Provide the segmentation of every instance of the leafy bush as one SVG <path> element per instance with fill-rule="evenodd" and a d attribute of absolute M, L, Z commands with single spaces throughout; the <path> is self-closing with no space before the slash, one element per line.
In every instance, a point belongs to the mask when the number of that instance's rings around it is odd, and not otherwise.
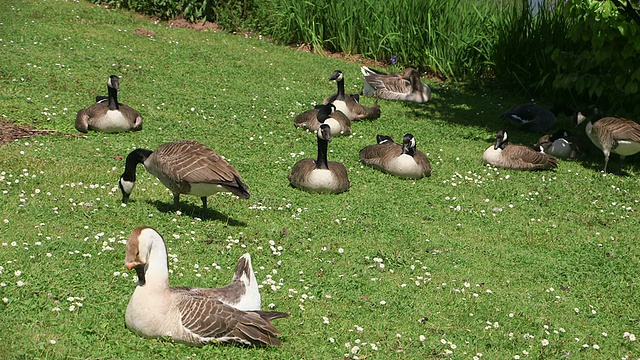
<path fill-rule="evenodd" d="M 596 1 L 568 0 L 567 5 L 563 7 L 565 16 L 575 19 L 569 28 L 570 46 L 553 49 L 552 57 L 558 66 L 558 74 L 554 82 L 555 88 L 575 91 L 580 98 L 600 103 L 606 107 L 623 109 L 640 114 L 640 68 L 637 63 L 640 56 L 640 25 L 621 13 L 612 1 Z"/>
<path fill-rule="evenodd" d="M 490 60 L 492 64 L 491 70 L 500 83 L 510 88 L 520 88 L 528 95 L 533 96 L 553 90 L 553 83 L 557 74 L 557 66 L 551 55 L 556 48 L 568 48 L 568 31 L 571 20 L 565 16 L 561 9 L 550 3 L 542 4 L 538 9 L 532 9 L 527 0 L 523 0 L 518 3 L 514 3 L 506 13 L 500 18 L 496 27 L 496 34 L 497 40 L 491 51 Z"/>

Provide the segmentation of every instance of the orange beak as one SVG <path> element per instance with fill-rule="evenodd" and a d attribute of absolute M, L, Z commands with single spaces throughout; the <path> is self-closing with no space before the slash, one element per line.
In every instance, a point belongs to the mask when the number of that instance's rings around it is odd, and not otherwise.
<path fill-rule="evenodd" d="M 134 269 L 138 264 L 134 262 L 133 263 L 129 263 L 125 264 L 125 267 L 130 271 Z"/>

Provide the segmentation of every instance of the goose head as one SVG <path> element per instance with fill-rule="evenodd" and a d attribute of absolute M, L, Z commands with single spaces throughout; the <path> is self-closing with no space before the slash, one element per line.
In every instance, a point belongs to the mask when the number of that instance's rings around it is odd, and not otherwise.
<path fill-rule="evenodd" d="M 151 255 L 153 244 L 157 242 L 164 242 L 160 234 L 153 229 L 148 227 L 141 226 L 134 230 L 129 237 L 126 244 L 125 267 L 129 270 L 135 269 L 138 276 L 140 285 L 145 285 L 145 274 L 148 267 Z"/>
<path fill-rule="evenodd" d="M 579 110 L 573 115 L 573 119 L 576 125 L 578 125 L 587 120 L 595 121 L 603 117 L 602 112 L 596 106 L 590 106 L 585 109 Z"/>
<path fill-rule="evenodd" d="M 318 108 L 317 119 L 320 123 L 323 123 L 326 119 L 330 117 L 330 115 L 334 112 L 336 108 L 334 104 L 330 103 L 329 103 Z"/>
<path fill-rule="evenodd" d="M 323 123 L 317 131 L 317 133 L 318 139 L 323 140 L 328 142 L 332 141 L 331 129 L 329 125 Z"/>
<path fill-rule="evenodd" d="M 496 142 L 494 146 L 494 150 L 495 150 L 499 149 L 497 148 L 504 149 L 508 143 L 508 139 L 507 132 L 503 130 L 498 130 L 496 138 Z"/>
<path fill-rule="evenodd" d="M 118 184 L 120 189 L 122 193 L 122 203 L 127 203 L 135 185 L 136 179 L 136 170 L 137 164 L 142 163 L 153 153 L 149 150 L 141 149 L 136 149 L 129 153 L 127 156 L 125 164 L 125 171 L 121 176 Z"/>
<path fill-rule="evenodd" d="M 388 142 L 392 143 L 394 142 L 392 138 L 389 136 L 377 134 L 376 139 L 377 144 L 383 144 Z"/>
<path fill-rule="evenodd" d="M 415 154 L 416 150 L 416 142 L 415 137 L 411 134 L 405 134 L 403 140 L 402 150 L 403 154 L 406 154 L 412 156 Z"/>
<path fill-rule="evenodd" d="M 340 70 L 335 70 L 329 79 L 330 80 L 334 80 L 337 82 L 342 81 L 344 78 L 343 72 Z"/>
<path fill-rule="evenodd" d="M 108 80 L 107 84 L 109 89 L 114 89 L 115 91 L 119 91 L 119 77 L 116 75 L 111 75 Z"/>

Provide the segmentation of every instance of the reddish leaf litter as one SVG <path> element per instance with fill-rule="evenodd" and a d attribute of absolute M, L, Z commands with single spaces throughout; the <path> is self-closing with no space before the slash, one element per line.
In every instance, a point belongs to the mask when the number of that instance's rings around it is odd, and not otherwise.
<path fill-rule="evenodd" d="M 31 127 L 27 125 L 18 125 L 13 122 L 3 118 L 0 118 L 0 144 L 3 145 L 20 139 L 27 138 L 35 137 L 35 136 L 59 134 L 52 130 L 38 130 Z M 73 136 L 71 135 L 65 134 L 64 136 Z"/>

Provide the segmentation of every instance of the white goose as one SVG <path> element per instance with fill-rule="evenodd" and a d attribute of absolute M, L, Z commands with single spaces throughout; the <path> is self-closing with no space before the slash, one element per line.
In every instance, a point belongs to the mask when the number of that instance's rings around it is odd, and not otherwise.
<path fill-rule="evenodd" d="M 221 288 L 204 288 L 170 287 L 166 248 L 162 236 L 152 228 L 142 226 L 133 230 L 126 245 L 125 267 L 130 270 L 135 269 L 138 276 L 138 284 L 127 306 L 125 317 L 126 327 L 143 337 L 154 338 L 168 337 L 175 341 L 196 345 L 201 345 L 212 342 L 233 342 L 246 345 L 280 345 L 280 340 L 274 336 L 280 332 L 271 324 L 271 320 L 290 316 L 286 313 L 260 311 L 261 301 L 257 282 L 252 268 L 250 254 L 245 254 L 240 258 L 233 278 L 230 284 Z"/>

